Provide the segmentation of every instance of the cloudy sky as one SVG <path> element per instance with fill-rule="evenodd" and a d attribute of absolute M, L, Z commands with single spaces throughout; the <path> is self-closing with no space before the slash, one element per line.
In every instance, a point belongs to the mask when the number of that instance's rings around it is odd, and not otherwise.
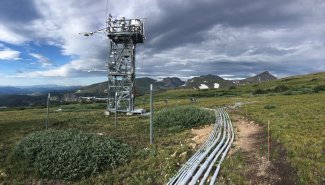
<path fill-rule="evenodd" d="M 70 85 L 86 85 L 106 80 L 106 72 L 87 72 L 91 69 L 105 70 L 105 64 L 108 59 L 108 42 L 104 35 L 85 37 L 78 32 L 92 31 L 105 26 L 106 9 L 116 18 L 124 17 L 129 18 L 145 18 L 146 34 L 147 39 L 145 43 L 137 46 L 136 73 L 138 77 L 146 76 L 158 79 L 167 76 L 175 76 L 185 78 L 207 74 L 212 74 L 231 79 L 247 77 L 267 70 L 279 77 L 325 71 L 325 0 L 137 0 L 107 0 L 100 0 L 96 1 L 88 0 L 67 0 L 63 1 L 49 0 L 0 0 L 0 85 L 7 85 L 14 86 L 47 84 Z"/>

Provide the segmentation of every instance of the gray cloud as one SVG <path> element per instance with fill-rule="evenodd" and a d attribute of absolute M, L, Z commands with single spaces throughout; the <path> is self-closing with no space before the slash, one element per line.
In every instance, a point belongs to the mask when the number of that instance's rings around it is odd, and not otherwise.
<path fill-rule="evenodd" d="M 162 67 L 155 72 L 150 64 L 145 74 L 161 76 L 175 73 L 184 76 L 208 74 L 233 74 L 237 76 L 244 76 L 268 70 L 281 76 L 305 73 L 324 70 L 324 56 L 325 50 L 324 43 L 325 25 L 323 20 L 325 16 L 325 2 L 304 0 L 296 1 L 262 1 L 258 0 L 244 1 L 200 1 L 194 2 L 180 1 L 174 2 L 159 1 L 160 13 L 149 22 L 149 34 L 152 38 L 148 45 L 151 49 L 147 56 L 158 63 L 174 65 Z M 161 53 L 163 60 L 157 57 L 157 53 Z M 189 69 L 185 72 L 178 69 Z M 314 65 L 308 65 L 312 61 Z"/>
<path fill-rule="evenodd" d="M 281 76 L 299 74 L 325 70 L 324 62 L 325 54 L 325 2 L 321 0 L 204 0 L 189 1 L 185 0 L 145 0 L 141 1 L 121 0 L 111 4 L 109 9 L 115 16 L 136 17 L 148 17 L 146 28 L 147 38 L 146 43 L 137 47 L 137 75 L 154 77 L 173 76 L 187 77 L 207 74 L 222 75 L 234 75 L 230 77 L 244 77 L 267 70 Z M 84 71 L 92 68 L 103 69 L 108 57 L 108 49 L 107 40 L 101 37 L 84 38 L 76 33 L 95 30 L 104 25 L 106 1 L 95 3 L 85 0 L 56 2 L 52 1 L 36 0 L 34 1 L 23 1 L 20 7 L 15 7 L 0 11 L 0 40 L 19 45 L 34 42 L 46 43 L 59 47 L 63 55 L 78 56 L 66 64 L 41 71 L 33 71 L 25 75 L 35 77 L 73 77 L 105 76 L 101 73 L 88 73 Z M 11 1 L 1 1 L 0 5 L 1 9 L 6 2 L 8 7 Z M 22 12 L 23 17 L 15 14 Z"/>
<path fill-rule="evenodd" d="M 158 49 L 170 47 L 175 47 L 187 43 L 198 43 L 204 41 L 204 35 L 206 31 L 219 24 L 234 27 L 244 27 L 248 26 L 253 27 L 261 27 L 270 28 L 293 25 L 301 22 L 306 13 L 298 9 L 290 11 L 288 9 L 293 6 L 297 6 L 297 1 L 293 0 L 284 1 L 280 0 L 267 1 L 263 0 L 239 0 L 232 0 L 222 1 L 208 0 L 206 1 L 158 1 L 158 6 L 161 13 L 149 17 L 149 22 L 148 37 L 152 39 L 148 44 L 152 47 L 157 47 Z"/>
<path fill-rule="evenodd" d="M 41 16 L 38 11 L 35 5 L 33 0 L 1 0 L 0 3 L 0 20 L 4 20 L 8 22 L 12 22 L 14 24 L 19 23 L 23 23 L 25 24 L 40 17 Z"/>

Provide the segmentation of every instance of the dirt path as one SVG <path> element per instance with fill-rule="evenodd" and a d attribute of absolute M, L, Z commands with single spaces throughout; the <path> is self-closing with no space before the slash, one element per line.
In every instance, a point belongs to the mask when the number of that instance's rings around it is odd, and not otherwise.
<path fill-rule="evenodd" d="M 263 156 L 260 151 L 260 148 L 265 140 L 263 133 L 263 127 L 258 125 L 251 121 L 247 121 L 244 117 L 237 115 L 232 115 L 232 121 L 235 127 L 236 135 L 237 138 L 233 144 L 235 149 L 231 149 L 230 153 L 236 152 L 236 150 L 240 150 L 244 152 L 247 166 L 247 170 L 246 175 L 248 175 L 248 179 L 250 184 L 276 184 L 280 179 L 280 177 L 273 173 L 272 170 L 273 167 L 271 163 L 268 162 L 266 156 Z M 190 146 L 194 149 L 199 148 L 207 139 L 213 128 L 213 124 L 196 129 L 192 129 L 191 131 L 194 136 L 191 140 Z"/>
<path fill-rule="evenodd" d="M 239 149 L 244 152 L 247 170 L 245 175 L 248 177 L 249 184 L 269 185 L 272 184 L 295 184 L 292 180 L 287 178 L 286 173 L 287 164 L 283 164 L 280 159 L 280 162 L 268 161 L 266 152 L 263 153 L 262 147 L 267 145 L 267 137 L 263 127 L 253 122 L 248 120 L 244 117 L 236 114 L 232 114 L 232 121 L 235 127 L 237 138 L 234 143 L 235 149 L 231 151 L 232 153 Z"/>
<path fill-rule="evenodd" d="M 235 134 L 236 139 L 233 144 L 234 146 L 230 151 L 230 155 L 235 152 L 239 150 L 243 152 L 245 160 L 245 169 L 247 169 L 243 173 L 247 178 L 248 184 L 269 185 L 278 185 L 287 184 L 285 185 L 295 184 L 291 178 L 287 177 L 293 175 L 287 172 L 292 170 L 285 160 L 285 158 L 274 161 L 269 162 L 267 158 L 267 154 L 263 148 L 267 146 L 267 136 L 264 132 L 264 127 L 257 124 L 252 121 L 247 120 L 246 118 L 234 112 L 231 115 L 232 122 L 234 126 Z M 191 131 L 194 136 L 189 143 L 193 149 L 197 149 L 205 142 L 212 131 L 214 125 L 209 125 L 196 129 L 192 129 Z M 279 155 L 287 155 L 279 151 L 282 153 Z M 271 148 L 272 150 L 272 143 Z"/>

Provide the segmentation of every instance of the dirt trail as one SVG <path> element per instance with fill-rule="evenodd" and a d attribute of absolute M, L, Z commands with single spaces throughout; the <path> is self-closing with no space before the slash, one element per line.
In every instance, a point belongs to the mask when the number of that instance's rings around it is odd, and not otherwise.
<path fill-rule="evenodd" d="M 267 136 L 264 132 L 264 127 L 257 124 L 252 121 L 247 120 L 246 118 L 234 112 L 231 115 L 232 122 L 234 126 L 236 139 L 233 144 L 234 146 L 230 151 L 230 155 L 240 149 L 244 154 L 246 171 L 242 173 L 247 177 L 249 184 L 270 185 L 291 184 L 295 184 L 292 179 L 288 178 L 289 173 L 286 171 L 292 171 L 286 162 L 281 160 L 269 162 L 265 153 L 265 148 L 262 152 L 262 147 L 267 145 Z M 190 145 L 193 149 L 197 149 L 205 142 L 212 131 L 214 125 L 209 125 L 204 127 L 196 129 L 192 129 L 191 131 L 194 136 L 191 140 Z"/>
<path fill-rule="evenodd" d="M 234 144 L 236 149 L 232 149 L 232 153 L 239 149 L 243 151 L 245 156 L 247 170 L 245 174 L 248 178 L 250 184 L 268 185 L 287 184 L 295 184 L 292 180 L 287 178 L 288 173 L 287 173 L 285 168 L 288 168 L 287 164 L 277 162 L 273 161 L 269 162 L 267 158 L 267 154 L 261 150 L 263 146 L 267 145 L 267 133 L 265 135 L 263 126 L 256 124 L 252 121 L 247 120 L 245 117 L 236 114 L 232 114 L 232 121 L 235 127 L 237 138 Z"/>
<path fill-rule="evenodd" d="M 263 127 L 260 126 L 255 124 L 252 122 L 250 123 L 244 120 L 245 119 L 241 119 L 236 122 L 236 126 L 238 137 L 239 138 L 234 144 L 238 146 L 241 149 L 246 152 L 250 152 L 256 150 L 256 147 L 260 144 L 258 139 L 258 135 L 263 132 Z"/>

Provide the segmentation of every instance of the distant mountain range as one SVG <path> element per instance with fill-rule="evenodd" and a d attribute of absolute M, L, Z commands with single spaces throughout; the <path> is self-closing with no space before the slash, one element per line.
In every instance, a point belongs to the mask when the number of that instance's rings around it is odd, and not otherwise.
<path fill-rule="evenodd" d="M 107 97 L 105 91 L 108 86 L 107 81 L 104 82 L 98 83 L 87 86 L 64 86 L 52 85 L 24 86 L 17 87 L 5 86 L 0 87 L 0 106 L 8 106 L 12 107 L 19 106 L 25 106 L 41 104 L 45 101 L 47 92 L 49 92 L 60 101 L 65 101 L 65 97 L 68 95 L 72 97 L 85 96 Z M 144 78 L 137 78 L 135 81 L 135 92 L 136 96 L 145 94 L 149 92 L 150 84 L 154 85 L 154 91 L 162 91 L 170 89 L 182 88 L 197 89 L 213 89 L 222 88 L 253 83 L 259 83 L 278 79 L 267 71 L 259 74 L 242 80 L 227 80 L 215 75 L 205 75 L 188 79 L 186 82 L 176 77 L 170 77 L 164 78 L 160 81 L 146 77 Z"/>
<path fill-rule="evenodd" d="M 0 86 L 0 95 L 14 95 L 12 94 L 19 95 L 39 95 L 44 94 L 50 92 L 61 92 L 74 90 L 79 88 L 82 86 L 67 86 L 49 85 L 37 85 L 33 86 L 19 86 L 15 87 L 7 86 Z"/>
<path fill-rule="evenodd" d="M 251 83 L 256 83 L 274 80 L 277 79 L 276 77 L 267 71 L 265 71 L 257 75 L 241 80 L 226 80 L 218 76 L 212 75 L 210 74 L 192 78 L 187 80 L 186 82 L 176 77 L 171 77 L 163 78 L 161 82 L 147 77 L 142 78 L 138 78 L 135 80 L 136 88 L 136 94 L 141 95 L 149 91 L 150 84 L 154 84 L 154 90 L 158 91 L 176 88 L 208 89 L 230 87 L 230 86 L 241 85 Z M 43 95 L 49 92 L 74 92 L 78 94 L 85 95 L 89 95 L 106 96 L 105 91 L 107 88 L 107 82 L 103 82 L 85 86 L 68 86 L 48 85 L 26 86 L 19 86 L 15 87 L 9 86 L 0 86 L 0 95 L 39 95 Z"/>
<path fill-rule="evenodd" d="M 193 78 L 188 80 L 184 86 L 185 88 L 204 89 L 211 89 L 228 87 L 253 83 L 259 83 L 269 81 L 276 80 L 277 78 L 267 71 L 265 71 L 252 77 L 247 78 L 242 80 L 227 80 L 215 75 L 208 75 L 196 77 Z"/>
<path fill-rule="evenodd" d="M 135 80 L 136 88 L 136 95 L 142 95 L 149 92 L 150 84 L 153 84 L 155 91 L 160 91 L 170 89 L 180 88 L 203 89 L 211 89 L 229 87 L 238 85 L 242 85 L 252 83 L 258 83 L 278 79 L 267 71 L 265 71 L 252 77 L 247 78 L 242 80 L 226 80 L 218 76 L 210 74 L 192 78 L 187 80 L 186 82 L 176 77 L 171 77 L 163 78 L 161 82 L 147 77 L 143 78 L 138 78 Z M 107 81 L 80 88 L 77 92 L 79 94 L 86 95 L 90 95 L 105 96 L 104 92 L 107 88 Z"/>
<path fill-rule="evenodd" d="M 155 91 L 160 91 L 179 87 L 185 84 L 185 82 L 180 79 L 176 77 L 171 77 L 165 78 L 161 81 L 157 81 L 157 80 L 146 77 L 142 78 L 136 78 L 135 81 L 135 91 L 136 95 L 142 95 L 148 92 L 149 92 L 150 84 L 154 84 L 153 85 Z M 76 91 L 77 94 L 85 95 L 89 95 L 106 96 L 106 94 L 104 93 L 108 86 L 107 81 L 99 83 L 98 83 L 83 87 Z"/>
<path fill-rule="evenodd" d="M 44 106 L 46 101 L 47 95 L 47 93 L 51 92 L 51 97 L 62 97 L 61 99 L 63 98 L 65 94 L 74 93 L 75 91 L 81 87 L 82 86 L 68 86 L 48 85 L 38 85 L 34 86 L 22 86 L 16 87 L 4 86 L 0 86 L 0 108 L 1 106 L 12 107 L 17 107 L 40 106 Z"/>
<path fill-rule="evenodd" d="M 220 88 L 232 86 L 235 84 L 232 81 L 226 80 L 218 76 L 212 75 L 210 74 L 208 75 L 196 77 L 193 78 L 188 80 L 184 86 L 185 88 L 204 89 L 209 89 Z"/>

